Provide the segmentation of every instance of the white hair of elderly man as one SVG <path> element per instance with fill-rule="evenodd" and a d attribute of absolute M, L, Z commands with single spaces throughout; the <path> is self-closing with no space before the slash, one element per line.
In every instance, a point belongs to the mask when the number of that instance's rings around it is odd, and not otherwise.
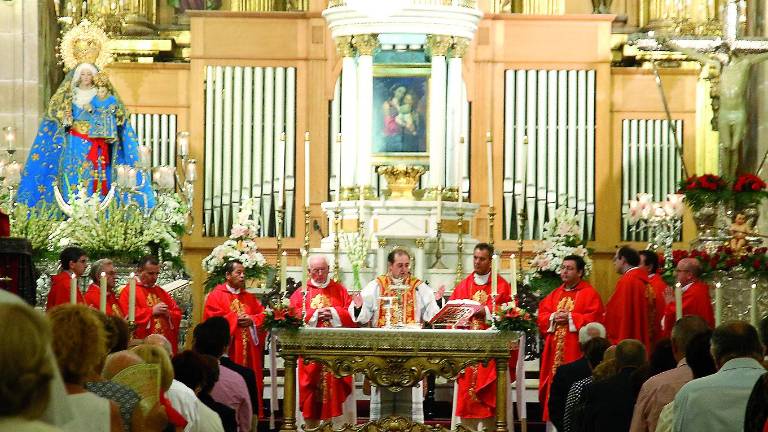
<path fill-rule="evenodd" d="M 597 322 L 590 322 L 579 329 L 579 333 L 578 336 L 580 344 L 584 344 L 593 338 L 598 337 L 606 337 L 606 329 L 601 323 Z"/>

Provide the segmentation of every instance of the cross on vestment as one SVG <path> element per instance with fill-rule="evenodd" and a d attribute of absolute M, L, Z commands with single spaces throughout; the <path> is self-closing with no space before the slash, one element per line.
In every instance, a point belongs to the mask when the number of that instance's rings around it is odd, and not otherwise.
<path fill-rule="evenodd" d="M 723 36 L 714 36 L 669 38 L 665 36 L 656 36 L 650 32 L 647 38 L 641 38 L 634 41 L 638 49 L 648 51 L 672 50 L 681 52 L 690 58 L 712 68 L 709 72 L 720 78 L 713 82 L 711 96 L 714 101 L 719 98 L 719 108 L 713 103 L 713 125 L 717 126 L 720 138 L 719 158 L 721 175 L 734 179 L 737 174 L 745 171 L 744 149 L 742 145 L 747 129 L 747 99 L 746 94 L 752 65 L 768 59 L 768 39 L 744 38 L 738 36 L 739 16 L 739 7 L 738 0 L 728 0 L 723 13 Z"/>

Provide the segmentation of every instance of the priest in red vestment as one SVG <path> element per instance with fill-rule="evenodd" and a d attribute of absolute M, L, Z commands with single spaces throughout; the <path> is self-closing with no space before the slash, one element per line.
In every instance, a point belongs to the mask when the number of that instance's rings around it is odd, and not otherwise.
<path fill-rule="evenodd" d="M 295 312 L 301 314 L 308 327 L 357 327 L 348 311 L 351 300 L 346 288 L 329 277 L 329 266 L 326 258 L 321 255 L 315 255 L 308 260 L 310 278 L 305 289 L 296 290 L 290 298 L 290 303 Z M 307 427 L 317 427 L 321 421 L 331 420 L 344 414 L 343 409 L 345 402 L 353 390 L 352 376 L 336 378 L 330 370 L 315 361 L 307 364 L 300 360 L 298 368 L 299 384 L 299 406 Z"/>
<path fill-rule="evenodd" d="M 454 416 L 459 417 L 463 425 L 472 430 L 479 430 L 478 425 L 483 424 L 486 430 L 493 429 L 495 420 L 496 394 L 496 378 L 495 361 L 491 360 L 487 366 L 478 365 L 467 368 L 457 377 L 457 388 L 456 405 L 454 409 Z M 494 251 L 493 246 L 486 243 L 478 243 L 475 247 L 473 253 L 473 263 L 474 271 L 454 288 L 449 300 L 467 299 L 476 301 L 486 306 L 485 310 L 473 317 L 470 323 L 472 329 L 484 329 L 489 328 L 490 314 L 494 307 L 491 282 L 491 261 Z M 500 276 L 497 276 L 497 295 L 495 304 L 499 306 L 512 301 L 510 284 Z M 514 352 L 514 360 L 511 356 L 509 363 L 513 370 L 516 363 L 517 352 Z"/>
<path fill-rule="evenodd" d="M 617 272 L 622 275 L 616 285 L 616 289 L 607 304 L 604 323 L 607 331 L 607 337 L 612 344 L 616 344 L 625 339 L 638 339 L 646 346 L 646 352 L 653 352 L 653 347 L 656 341 L 661 338 L 661 322 L 664 310 L 659 308 L 665 301 L 649 283 L 647 271 L 639 267 L 640 257 L 637 251 L 628 246 L 623 246 L 616 251 L 614 258 L 614 265 Z"/>
<path fill-rule="evenodd" d="M 656 293 L 656 297 L 658 302 L 657 307 L 660 310 L 664 310 L 667 304 L 673 300 L 673 293 L 671 288 L 666 283 L 663 278 L 659 273 L 659 257 L 657 253 L 649 250 L 643 250 L 639 252 L 640 258 L 640 267 L 644 267 L 648 274 L 648 279 L 649 283 Z"/>
<path fill-rule="evenodd" d="M 234 260 L 225 263 L 225 283 L 216 286 L 207 296 L 204 307 L 203 320 L 216 316 L 224 317 L 229 324 L 231 338 L 228 355 L 231 360 L 240 365 L 252 369 L 256 379 L 258 398 L 258 408 L 254 410 L 261 418 L 263 406 L 263 353 L 266 334 L 263 330 L 264 316 L 264 308 L 256 296 L 245 291 L 245 268 L 240 261 Z"/>
<path fill-rule="evenodd" d="M 117 296 L 115 293 L 116 281 L 116 272 L 112 261 L 108 259 L 99 259 L 91 265 L 91 270 L 89 275 L 92 281 L 85 295 L 85 300 L 88 305 L 96 309 L 100 309 L 100 302 L 101 294 L 100 283 L 101 273 L 105 273 L 107 291 L 106 310 L 106 314 L 124 318 L 124 316 L 120 308 Z"/>
<path fill-rule="evenodd" d="M 156 284 L 160 271 L 160 262 L 155 256 L 145 256 L 140 259 L 137 269 L 135 312 L 135 322 L 136 328 L 132 337 L 142 339 L 151 334 L 162 334 L 171 342 L 175 356 L 178 346 L 178 334 L 182 313 L 173 298 L 161 287 Z M 129 284 L 124 287 L 119 299 L 120 308 L 124 316 L 128 316 Z"/>
<path fill-rule="evenodd" d="M 78 247 L 66 247 L 60 254 L 60 263 L 62 271 L 51 277 L 51 288 L 48 295 L 46 309 L 49 310 L 60 304 L 66 304 L 71 302 L 71 284 L 72 276 L 74 275 L 78 286 L 76 294 L 76 303 L 85 305 L 86 301 L 79 287 L 80 278 L 83 276 L 88 265 L 88 258 L 84 250 Z"/>
<path fill-rule="evenodd" d="M 700 265 L 698 260 L 694 258 L 684 258 L 679 261 L 676 268 L 676 280 L 681 285 L 682 295 L 682 312 L 683 316 L 693 315 L 701 317 L 707 324 L 710 328 L 714 328 L 715 322 L 711 298 L 709 292 L 709 286 L 698 278 L 700 274 Z M 664 334 L 668 336 L 676 321 L 676 303 L 674 299 L 666 307 L 664 315 Z"/>
<path fill-rule="evenodd" d="M 563 284 L 539 302 L 538 319 L 539 332 L 546 337 L 541 359 L 539 383 L 539 400 L 543 410 L 543 420 L 549 420 L 548 405 L 549 391 L 555 372 L 560 365 L 574 361 L 581 357 L 581 349 L 578 337 L 578 332 L 580 328 L 592 322 L 601 322 L 604 312 L 603 303 L 597 291 L 588 283 L 582 279 L 586 264 L 583 258 L 577 255 L 569 255 L 563 259 L 560 273 Z"/>

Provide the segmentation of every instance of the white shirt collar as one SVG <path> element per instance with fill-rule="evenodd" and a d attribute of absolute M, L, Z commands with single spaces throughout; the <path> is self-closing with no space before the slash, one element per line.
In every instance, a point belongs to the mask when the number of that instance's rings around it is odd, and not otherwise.
<path fill-rule="evenodd" d="M 240 293 L 240 289 L 235 289 L 230 286 L 227 284 L 226 283 L 226 287 L 229 292 L 234 294 L 238 294 Z"/>
<path fill-rule="evenodd" d="M 321 289 L 325 288 L 329 285 L 330 281 L 330 275 L 329 275 L 324 283 L 320 284 L 319 284 L 313 279 L 311 279 L 311 281 L 312 285 L 318 288 L 322 288 Z"/>
<path fill-rule="evenodd" d="M 476 273 L 472 273 L 474 274 L 474 282 L 479 285 L 486 285 L 488 282 L 490 278 L 490 271 L 488 274 L 482 275 Z"/>
<path fill-rule="evenodd" d="M 687 291 L 687 289 L 689 289 L 694 282 L 695 281 L 692 281 L 687 284 L 683 286 L 682 285 L 681 292 L 683 292 L 683 293 Z"/>

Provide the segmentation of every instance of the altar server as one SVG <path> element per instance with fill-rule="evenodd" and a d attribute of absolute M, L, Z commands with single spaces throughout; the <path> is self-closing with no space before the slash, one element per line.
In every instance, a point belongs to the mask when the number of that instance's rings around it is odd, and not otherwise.
<path fill-rule="evenodd" d="M 496 390 L 496 378 L 495 361 L 491 360 L 487 366 L 475 365 L 467 368 L 457 378 L 457 393 L 455 397 L 454 416 L 459 417 L 462 424 L 472 430 L 478 430 L 481 423 L 486 430 L 493 429 L 495 424 Z M 473 263 L 474 271 L 456 286 L 450 296 L 450 300 L 467 299 L 476 301 L 485 306 L 484 310 L 470 320 L 470 328 L 479 330 L 488 328 L 494 306 L 498 307 L 505 303 L 512 301 L 511 294 L 511 285 L 497 274 L 497 283 L 496 298 L 494 299 L 491 278 L 492 257 L 494 252 L 494 247 L 486 243 L 478 243 L 475 247 L 473 253 Z M 516 363 L 517 352 L 514 352 L 515 359 L 510 358 L 510 366 Z"/>
<path fill-rule="evenodd" d="M 156 257 L 148 255 L 141 258 L 138 263 L 136 279 L 135 312 L 135 322 L 136 328 L 133 335 L 135 339 L 142 339 L 151 334 L 162 334 L 171 342 L 174 355 L 177 351 L 178 345 L 178 333 L 182 314 L 181 310 L 173 299 L 163 288 L 156 284 L 160 271 L 160 262 Z M 119 297 L 119 303 L 123 315 L 129 316 L 129 300 L 130 280 Z"/>
<path fill-rule="evenodd" d="M 79 279 L 83 276 L 88 265 L 88 257 L 83 249 L 74 246 L 65 248 L 60 254 L 60 258 L 61 272 L 51 277 L 51 288 L 48 295 L 46 309 L 50 309 L 60 304 L 71 303 L 71 289 L 73 275 L 77 286 L 76 293 L 76 303 L 81 304 L 86 304 L 85 299 L 79 288 Z"/>
<path fill-rule="evenodd" d="M 300 313 L 308 327 L 357 327 L 348 311 L 351 300 L 346 288 L 329 277 L 329 264 L 323 255 L 313 255 L 308 262 L 309 279 L 306 287 L 295 291 L 290 299 L 291 306 L 296 313 Z M 353 390 L 353 380 L 351 376 L 340 378 L 336 378 L 330 370 L 317 362 L 306 363 L 299 361 L 298 371 L 299 383 L 299 407 L 307 427 L 317 427 L 321 421 L 333 420 L 340 425 L 346 422 L 354 424 L 355 418 L 347 407 L 351 408 L 348 400 Z"/>
<path fill-rule="evenodd" d="M 560 365 L 577 360 L 581 355 L 578 332 L 581 327 L 589 323 L 601 321 L 604 313 L 603 303 L 597 291 L 583 279 L 586 264 L 583 258 L 577 255 L 570 255 L 563 258 L 560 274 L 563 284 L 548 295 L 539 303 L 538 324 L 540 333 L 545 336 L 545 340 L 541 360 L 539 387 L 539 400 L 543 409 L 543 420 L 549 420 L 548 406 L 549 391 L 555 372 Z"/>
<path fill-rule="evenodd" d="M 263 353 L 266 334 L 263 330 L 264 314 L 264 308 L 256 296 L 245 291 L 245 269 L 241 261 L 233 260 L 225 263 L 225 283 L 216 286 L 207 296 L 204 307 L 203 320 L 216 316 L 224 317 L 229 323 L 231 338 L 229 349 L 229 357 L 236 363 L 254 370 L 257 387 L 258 403 L 257 414 L 261 417 L 263 406 Z"/>
<path fill-rule="evenodd" d="M 436 294 L 427 284 L 410 274 L 410 255 L 405 249 L 396 249 L 388 254 L 388 272 L 367 284 L 360 293 L 355 296 L 349 307 L 349 314 L 357 324 L 373 327 L 382 327 L 386 325 L 388 316 L 392 325 L 412 327 L 419 327 L 433 317 L 439 309 L 436 299 L 441 299 L 445 289 L 442 285 Z M 394 393 L 383 388 L 373 387 L 371 395 L 371 419 L 377 419 L 390 415 L 399 415 L 418 422 L 423 422 L 423 390 L 416 385 L 411 392 L 405 391 Z"/>

